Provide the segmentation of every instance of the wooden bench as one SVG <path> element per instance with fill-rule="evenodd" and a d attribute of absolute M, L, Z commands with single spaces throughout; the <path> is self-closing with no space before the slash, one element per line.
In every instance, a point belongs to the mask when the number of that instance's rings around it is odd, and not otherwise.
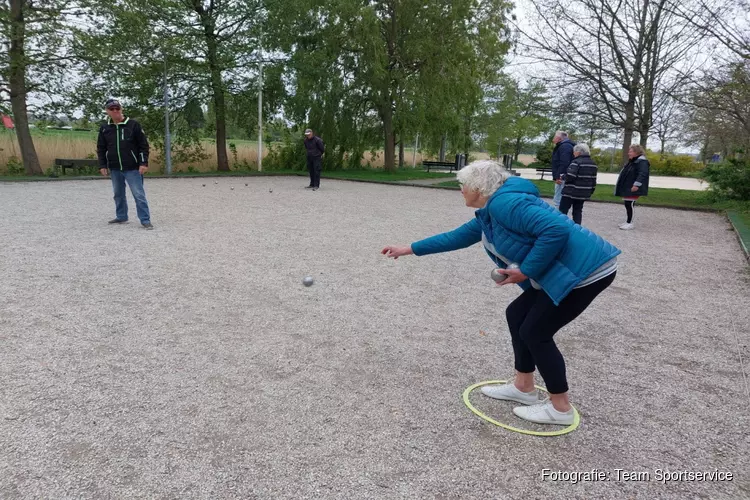
<path fill-rule="evenodd" d="M 79 169 L 87 167 L 98 167 L 100 162 L 96 159 L 64 159 L 56 158 L 55 161 L 55 168 L 60 171 L 65 176 L 65 169 Z"/>
<path fill-rule="evenodd" d="M 439 169 L 448 169 L 452 172 L 454 170 L 459 170 L 458 164 L 454 163 L 435 161 L 423 161 L 422 164 L 427 170 L 428 173 L 432 169 L 438 170 Z"/>
<path fill-rule="evenodd" d="M 536 172 L 540 174 L 540 179 L 541 181 L 544 177 L 545 172 L 546 173 L 550 173 L 550 177 L 552 175 L 552 171 L 551 167 L 544 167 L 542 168 L 536 168 Z"/>

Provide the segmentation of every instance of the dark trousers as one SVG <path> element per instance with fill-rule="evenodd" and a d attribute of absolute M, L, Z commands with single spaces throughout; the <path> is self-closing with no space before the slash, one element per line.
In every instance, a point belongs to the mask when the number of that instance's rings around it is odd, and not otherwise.
<path fill-rule="evenodd" d="M 515 369 L 522 373 L 532 373 L 537 367 L 550 394 L 566 393 L 568 389 L 564 360 L 553 339 L 554 334 L 582 313 L 602 291 L 608 287 L 615 279 L 616 272 L 607 277 L 581 288 L 573 289 L 556 307 L 545 291 L 529 288 L 510 304 L 506 310 L 506 315 L 512 339 L 515 361 Z"/>
<path fill-rule="evenodd" d="M 572 215 L 573 221 L 577 224 L 581 225 L 582 219 L 582 211 L 585 200 L 573 199 L 567 196 L 563 196 L 559 206 L 559 210 L 566 215 L 567 215 L 572 205 Z"/>
<path fill-rule="evenodd" d="M 320 179 L 322 168 L 322 162 L 320 156 L 307 156 L 307 164 L 308 170 L 310 177 L 310 186 L 315 187 L 320 187 Z"/>

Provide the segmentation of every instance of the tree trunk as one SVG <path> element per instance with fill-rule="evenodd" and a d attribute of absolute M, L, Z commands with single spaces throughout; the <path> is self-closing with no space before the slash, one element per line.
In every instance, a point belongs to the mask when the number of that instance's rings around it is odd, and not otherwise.
<path fill-rule="evenodd" d="M 514 151 L 514 160 L 516 160 L 517 161 L 520 154 L 522 143 L 523 138 L 521 137 L 517 137 L 515 144 Z"/>
<path fill-rule="evenodd" d="M 384 169 L 390 172 L 395 171 L 395 138 L 393 122 L 393 116 L 392 105 L 388 99 L 381 114 L 381 118 L 383 122 L 385 144 L 384 153 Z"/>
<path fill-rule="evenodd" d="M 647 128 L 639 131 L 640 139 L 639 143 L 644 149 L 645 150 L 647 146 L 647 143 L 649 135 L 649 129 Z"/>
<path fill-rule="evenodd" d="M 402 137 L 399 142 L 399 168 L 403 168 L 404 164 L 404 141 Z"/>
<path fill-rule="evenodd" d="M 635 107 L 635 99 L 634 97 L 625 105 L 625 111 L 624 134 L 623 143 L 622 160 L 623 164 L 628 162 L 628 151 L 632 143 L 632 139 L 635 127 L 634 125 Z"/>
<path fill-rule="evenodd" d="M 11 29 L 9 53 L 9 87 L 11 104 L 20 151 L 26 174 L 31 175 L 38 175 L 43 173 L 29 129 L 26 96 L 26 80 L 25 39 L 25 23 L 23 11 L 24 0 L 10 0 L 11 18 Z"/>
<path fill-rule="evenodd" d="M 445 161 L 446 149 L 447 134 L 443 134 L 442 138 L 441 139 L 441 146 L 439 155 L 439 159 L 440 163 Z"/>
<path fill-rule="evenodd" d="M 217 167 L 219 171 L 230 171 L 229 167 L 226 143 L 226 115 L 225 98 L 221 74 L 221 70 L 218 64 L 217 45 L 215 34 L 213 32 L 213 26 L 205 26 L 207 45 L 207 57 L 210 71 L 212 95 L 214 106 L 216 125 L 216 135 Z"/>

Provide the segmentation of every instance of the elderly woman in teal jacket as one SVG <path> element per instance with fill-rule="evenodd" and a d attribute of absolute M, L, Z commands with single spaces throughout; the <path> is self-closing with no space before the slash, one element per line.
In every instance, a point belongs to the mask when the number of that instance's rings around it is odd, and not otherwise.
<path fill-rule="evenodd" d="M 498 285 L 516 284 L 524 291 L 507 307 L 506 316 L 512 342 L 516 374 L 514 380 L 506 384 L 483 386 L 482 391 L 487 397 L 517 402 L 527 406 L 514 407 L 514 414 L 533 423 L 569 425 L 574 421 L 574 412 L 569 403 L 565 363 L 553 339 L 555 333 L 582 313 L 615 279 L 620 250 L 596 234 L 574 222 L 541 199 L 535 185 L 530 181 L 513 176 L 494 161 L 477 161 L 459 171 L 457 176 L 467 206 L 477 208 L 473 219 L 454 230 L 423 239 L 408 246 L 386 246 L 381 253 L 393 258 L 409 255 L 421 256 L 465 248 L 480 242 L 491 260 L 507 278 Z M 550 395 L 548 400 L 541 400 L 534 384 L 534 369 L 538 369 Z"/>

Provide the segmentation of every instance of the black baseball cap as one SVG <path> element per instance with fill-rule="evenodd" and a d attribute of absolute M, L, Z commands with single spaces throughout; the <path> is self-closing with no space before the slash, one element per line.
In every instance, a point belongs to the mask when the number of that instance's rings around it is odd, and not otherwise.
<path fill-rule="evenodd" d="M 114 106 L 117 106 L 122 107 L 120 103 L 117 99 L 108 99 L 105 104 L 105 109 L 108 109 Z"/>

